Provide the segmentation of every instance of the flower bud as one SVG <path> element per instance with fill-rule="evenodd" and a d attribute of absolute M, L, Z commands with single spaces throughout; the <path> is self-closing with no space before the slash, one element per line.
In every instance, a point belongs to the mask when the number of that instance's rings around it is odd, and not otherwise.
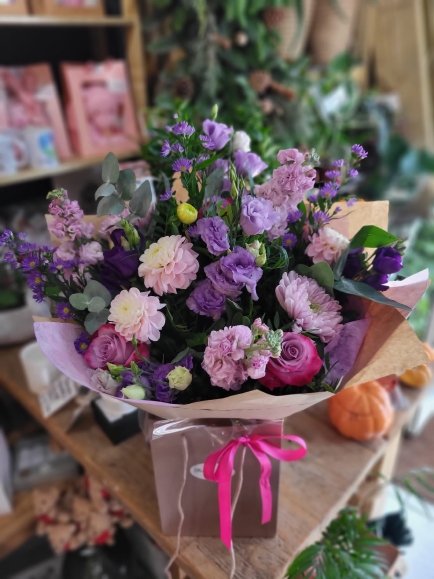
<path fill-rule="evenodd" d="M 257 266 L 261 267 L 266 264 L 267 259 L 265 245 L 258 240 L 256 240 L 249 244 L 246 244 L 246 248 L 255 258 L 255 262 Z"/>
<path fill-rule="evenodd" d="M 167 374 L 167 379 L 169 383 L 169 387 L 178 390 L 184 390 L 191 384 L 192 380 L 192 376 L 188 369 L 182 366 L 177 366 L 171 371 Z"/>
<path fill-rule="evenodd" d="M 236 186 L 235 183 L 232 183 L 231 185 L 230 194 L 231 198 L 235 200 L 236 199 L 238 195 L 238 191 Z"/>
<path fill-rule="evenodd" d="M 218 112 L 218 105 L 216 104 L 215 103 L 211 110 L 211 119 L 214 120 L 217 118 Z"/>
<path fill-rule="evenodd" d="M 120 365 L 116 365 L 111 363 L 107 363 L 107 367 L 110 373 L 113 377 L 118 377 L 126 369 L 124 366 Z"/>
<path fill-rule="evenodd" d="M 145 399 L 145 391 L 143 387 L 138 385 L 131 385 L 126 387 L 121 390 L 122 394 L 128 399 L 141 400 Z"/>
<path fill-rule="evenodd" d="M 242 131 L 236 131 L 233 136 L 232 145 L 233 151 L 241 150 L 245 152 L 250 152 L 250 147 L 251 141 L 250 137 L 246 132 Z"/>
<path fill-rule="evenodd" d="M 180 203 L 177 208 L 177 216 L 180 221 L 184 224 L 189 225 L 193 223 L 197 220 L 198 213 L 196 209 L 192 205 L 188 203 Z"/>
<path fill-rule="evenodd" d="M 130 244 L 129 243 L 127 239 L 123 236 L 122 236 L 120 241 L 123 248 L 124 249 L 128 251 L 131 250 Z"/>

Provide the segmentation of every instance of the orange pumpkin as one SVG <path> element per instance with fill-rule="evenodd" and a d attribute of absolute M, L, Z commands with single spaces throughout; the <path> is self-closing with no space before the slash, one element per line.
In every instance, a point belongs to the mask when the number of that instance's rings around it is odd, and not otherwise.
<path fill-rule="evenodd" d="M 361 441 L 365 441 L 380 437 L 387 432 L 392 422 L 394 413 L 388 393 L 378 381 L 372 381 L 353 386 L 345 389 L 329 399 L 329 416 L 332 423 L 342 435 Z"/>
<path fill-rule="evenodd" d="M 406 370 L 400 377 L 400 379 L 404 384 L 408 386 L 417 388 L 421 388 L 427 385 L 430 381 L 432 377 L 432 373 L 430 367 L 426 364 L 422 364 L 416 367 Z M 422 345 L 431 362 L 434 360 L 434 350 L 427 344 L 423 343 Z"/>

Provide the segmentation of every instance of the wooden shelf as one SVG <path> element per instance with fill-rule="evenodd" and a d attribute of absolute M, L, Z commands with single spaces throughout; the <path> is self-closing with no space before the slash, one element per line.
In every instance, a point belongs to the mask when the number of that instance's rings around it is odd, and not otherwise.
<path fill-rule="evenodd" d="M 0 177 L 0 187 L 22 183 L 38 179 L 50 178 L 56 176 L 92 167 L 102 163 L 102 158 L 91 158 L 87 159 L 75 158 L 65 162 L 61 162 L 58 166 L 47 169 L 25 169 L 14 174 Z M 128 154 L 117 155 L 120 160 L 129 158 L 138 155 L 137 150 Z"/>
<path fill-rule="evenodd" d="M 308 446 L 308 453 L 304 460 L 293 463 L 282 463 L 279 496 L 279 515 L 277 535 L 274 539 L 234 539 L 234 546 L 237 565 L 236 579 L 281 579 L 296 554 L 319 538 L 322 531 L 347 503 L 389 448 L 389 441 L 385 439 L 362 443 L 343 438 L 332 428 L 327 415 L 327 405 L 319 404 L 312 408 L 294 415 L 285 422 L 285 433 L 303 436 Z M 73 402 L 48 419 L 42 417 L 37 398 L 28 390 L 18 357 L 19 348 L 0 349 L 0 382 L 52 435 L 66 449 L 118 499 L 164 551 L 170 555 L 175 551 L 176 538 L 164 536 L 161 531 L 151 456 L 143 436 L 139 434 L 117 446 L 112 445 L 95 422 L 90 412 L 84 415 L 68 434 L 66 429 L 75 406 Z M 177 565 L 192 579 L 228 579 L 231 563 L 229 553 L 219 538 L 183 537 Z M 420 399 L 420 391 L 406 391 L 411 403 L 409 410 L 398 414 L 392 435 L 404 424 Z"/>
<path fill-rule="evenodd" d="M 6 16 L 0 16 L 0 26 L 34 26 L 47 27 L 57 26 L 94 27 L 108 27 L 112 26 L 119 27 L 128 27 L 134 24 L 134 18 L 121 16 L 92 16 L 87 18 L 80 16 L 36 16 L 32 15 L 26 16 Z"/>
<path fill-rule="evenodd" d="M 34 509 L 31 492 L 23 492 L 15 495 L 14 500 L 14 509 L 12 513 L 0 516 L 0 558 L 4 557 L 17 548 L 33 535 L 34 535 L 36 527 L 36 515 Z"/>

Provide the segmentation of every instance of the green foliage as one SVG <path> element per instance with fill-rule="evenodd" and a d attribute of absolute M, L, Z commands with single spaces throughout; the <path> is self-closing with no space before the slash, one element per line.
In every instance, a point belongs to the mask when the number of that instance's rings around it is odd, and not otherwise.
<path fill-rule="evenodd" d="M 84 325 L 87 332 L 92 335 L 95 332 L 103 325 L 107 322 L 108 317 L 110 313 L 109 309 L 105 308 L 97 312 L 92 312 L 87 315 L 84 321 Z"/>
<path fill-rule="evenodd" d="M 350 245 L 350 249 L 363 248 L 378 248 L 398 242 L 399 238 L 384 230 L 376 226 L 370 225 L 362 227 L 352 239 Z"/>
<path fill-rule="evenodd" d="M 100 326 L 106 323 L 110 312 L 106 306 L 109 306 L 111 301 L 111 294 L 101 283 L 95 280 L 89 280 L 82 293 L 74 293 L 69 296 L 69 303 L 77 310 L 82 311 L 87 309 L 89 312 L 84 321 L 84 325 L 89 334 L 92 334 L 99 329 Z"/>
<path fill-rule="evenodd" d="M 145 217 L 149 210 L 150 206 L 152 202 L 152 194 L 150 185 L 149 181 L 145 180 L 140 186 L 135 193 L 129 205 L 130 211 L 141 217 Z"/>
<path fill-rule="evenodd" d="M 334 281 L 334 289 L 347 294 L 359 296 L 381 304 L 410 311 L 412 309 L 407 306 L 399 303 L 386 297 L 383 293 L 376 290 L 367 284 L 362 282 L 352 280 L 343 278 Z"/>
<path fill-rule="evenodd" d="M 119 177 L 119 166 L 118 161 L 115 155 L 110 152 L 105 158 L 102 165 L 102 178 L 105 183 L 109 183 L 116 184 Z"/>
<path fill-rule="evenodd" d="M 304 265 L 300 265 L 295 268 L 295 271 L 301 275 L 303 275 L 313 279 L 321 286 L 324 288 L 332 288 L 334 283 L 334 275 L 332 270 L 329 265 L 325 262 L 320 262 L 309 267 Z"/>

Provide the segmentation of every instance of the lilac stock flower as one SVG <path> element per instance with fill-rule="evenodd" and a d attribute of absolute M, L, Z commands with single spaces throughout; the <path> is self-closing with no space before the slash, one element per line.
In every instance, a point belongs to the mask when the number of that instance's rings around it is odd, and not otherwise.
<path fill-rule="evenodd" d="M 166 201 L 172 197 L 173 196 L 173 192 L 171 189 L 167 189 L 164 193 L 159 196 L 159 200 L 162 201 Z"/>
<path fill-rule="evenodd" d="M 188 172 L 190 168 L 191 168 L 193 164 L 191 160 L 186 158 L 180 158 L 173 163 L 172 168 L 174 172 Z"/>
<path fill-rule="evenodd" d="M 168 140 L 165 140 L 163 143 L 161 150 L 161 156 L 166 157 L 171 153 L 171 148 L 170 144 Z"/>
<path fill-rule="evenodd" d="M 40 261 L 39 256 L 35 253 L 30 253 L 25 256 L 22 261 L 22 268 L 24 272 L 28 272 L 32 270 L 37 267 L 40 263 Z"/>
<path fill-rule="evenodd" d="M 287 233 L 282 236 L 282 246 L 287 248 L 288 249 L 292 250 L 298 240 L 296 235 L 291 233 Z"/>
<path fill-rule="evenodd" d="M 349 279 L 352 279 L 360 272 L 362 267 L 362 263 L 361 259 L 363 258 L 363 248 L 356 248 L 349 252 L 343 271 L 343 276 Z"/>
<path fill-rule="evenodd" d="M 367 284 L 369 285 L 373 288 L 379 291 L 383 291 L 388 289 L 388 285 L 387 284 L 388 280 L 388 276 L 385 274 L 373 274 L 362 280 Z"/>
<path fill-rule="evenodd" d="M 235 151 L 234 157 L 236 170 L 239 175 L 246 178 L 250 176 L 254 178 L 269 166 L 256 154 L 251 152 L 246 152 L 242 150 Z"/>
<path fill-rule="evenodd" d="M 61 302 L 56 305 L 56 309 L 57 315 L 60 318 L 65 320 L 70 319 L 73 317 L 72 311 L 71 310 L 71 306 L 66 302 Z"/>
<path fill-rule="evenodd" d="M 337 179 L 339 178 L 341 174 L 340 171 L 336 170 L 329 170 L 325 172 L 326 179 L 327 178 L 333 180 Z"/>
<path fill-rule="evenodd" d="M 233 300 L 237 298 L 241 293 L 243 287 L 243 283 L 235 282 L 232 276 L 222 269 L 221 264 L 221 260 L 207 265 L 204 269 L 206 277 L 210 280 L 214 288 L 221 293 Z"/>
<path fill-rule="evenodd" d="M 176 143 L 171 146 L 171 150 L 174 152 L 176 152 L 180 153 L 184 152 L 184 148 L 180 143 Z"/>
<path fill-rule="evenodd" d="M 30 252 L 37 251 L 38 247 L 36 243 L 24 242 L 18 246 L 18 253 L 23 254 Z"/>
<path fill-rule="evenodd" d="M 211 317 L 215 320 L 218 320 L 225 309 L 225 296 L 212 286 L 211 280 L 207 279 L 198 283 L 196 287 L 192 292 L 186 302 L 187 307 L 194 312 L 200 315 Z"/>
<path fill-rule="evenodd" d="M 333 162 L 333 166 L 337 168 L 342 167 L 344 164 L 344 159 L 338 159 L 340 160 L 336 160 Z"/>
<path fill-rule="evenodd" d="M 313 216 L 315 223 L 318 227 L 322 227 L 326 223 L 330 222 L 330 218 L 325 212 L 321 211 L 318 211 L 313 214 Z"/>
<path fill-rule="evenodd" d="M 403 268 L 402 260 L 402 256 L 399 251 L 389 246 L 377 248 L 373 262 L 373 267 L 376 272 L 380 274 L 390 274 L 395 273 L 399 271 Z"/>
<path fill-rule="evenodd" d="M 346 201 L 346 206 L 350 208 L 351 207 L 357 202 L 357 198 L 355 197 L 353 197 Z"/>
<path fill-rule="evenodd" d="M 355 154 L 359 159 L 365 159 L 368 155 L 368 154 L 360 144 L 354 144 L 351 148 L 351 152 Z"/>
<path fill-rule="evenodd" d="M 85 355 L 84 354 L 88 348 L 91 342 L 91 340 L 90 335 L 86 332 L 82 332 L 78 338 L 74 341 L 74 346 L 77 353 L 81 355 Z"/>
<path fill-rule="evenodd" d="M 349 173 L 349 177 L 352 178 L 356 178 L 354 177 L 358 176 L 359 172 L 355 169 L 350 169 Z"/>
<path fill-rule="evenodd" d="M 197 221 L 197 232 L 200 236 L 202 240 L 206 245 L 209 252 L 214 255 L 219 255 L 228 250 L 230 246 L 229 245 L 228 235 L 229 228 L 221 217 L 215 216 L 217 217 L 203 218 Z"/>
<path fill-rule="evenodd" d="M 320 189 L 319 194 L 323 199 L 332 199 L 337 195 L 337 191 L 339 187 L 337 183 L 326 182 L 324 186 Z"/>
<path fill-rule="evenodd" d="M 257 198 L 250 195 L 244 195 L 242 199 L 242 203 L 240 219 L 240 224 L 246 236 L 252 236 L 257 235 L 269 230 L 280 220 L 280 216 L 274 209 L 272 203 L 268 200 L 261 198 Z"/>
<path fill-rule="evenodd" d="M 228 255 L 221 258 L 220 263 L 222 271 L 227 277 L 232 279 L 236 284 L 244 284 L 249 292 L 251 293 L 253 300 L 259 300 L 256 291 L 256 285 L 264 273 L 261 268 L 256 265 L 254 256 L 247 250 L 239 246 L 235 246 L 232 252 Z"/>
<path fill-rule="evenodd" d="M 212 149 L 220 150 L 228 143 L 232 135 L 233 129 L 222 123 L 221 123 L 207 119 L 203 122 L 202 127 L 203 131 L 208 138 L 208 142 L 211 142 L 213 145 Z M 208 146 L 207 148 L 211 149 L 212 148 Z"/>
<path fill-rule="evenodd" d="M 5 245 L 13 241 L 13 234 L 11 230 L 6 229 L 0 236 L 0 245 Z"/>
<path fill-rule="evenodd" d="M 297 209 L 290 212 L 287 217 L 287 222 L 290 224 L 298 222 L 303 216 L 303 212 L 300 210 Z"/>
<path fill-rule="evenodd" d="M 185 121 L 181 121 L 180 123 L 175 124 L 172 128 L 172 132 L 177 135 L 185 135 L 190 136 L 195 132 L 195 128 Z"/>
<path fill-rule="evenodd" d="M 139 257 L 144 245 L 144 238 L 140 235 L 140 250 L 126 250 L 122 245 L 122 239 L 125 234 L 123 229 L 119 228 L 114 230 L 110 235 L 111 240 L 114 245 L 110 250 L 103 252 L 104 260 L 101 270 L 101 283 L 111 291 L 119 290 L 123 287 L 127 289 L 131 288 L 131 283 L 130 278 L 137 274 L 138 268 L 140 264 Z"/>
<path fill-rule="evenodd" d="M 3 257 L 4 262 L 9 264 L 10 265 L 15 269 L 19 269 L 20 265 L 17 260 L 15 254 L 11 252 L 6 252 Z"/>
<path fill-rule="evenodd" d="M 215 145 L 211 138 L 206 135 L 200 135 L 199 138 L 202 142 L 202 146 L 207 149 L 209 150 L 213 150 L 215 149 Z"/>

